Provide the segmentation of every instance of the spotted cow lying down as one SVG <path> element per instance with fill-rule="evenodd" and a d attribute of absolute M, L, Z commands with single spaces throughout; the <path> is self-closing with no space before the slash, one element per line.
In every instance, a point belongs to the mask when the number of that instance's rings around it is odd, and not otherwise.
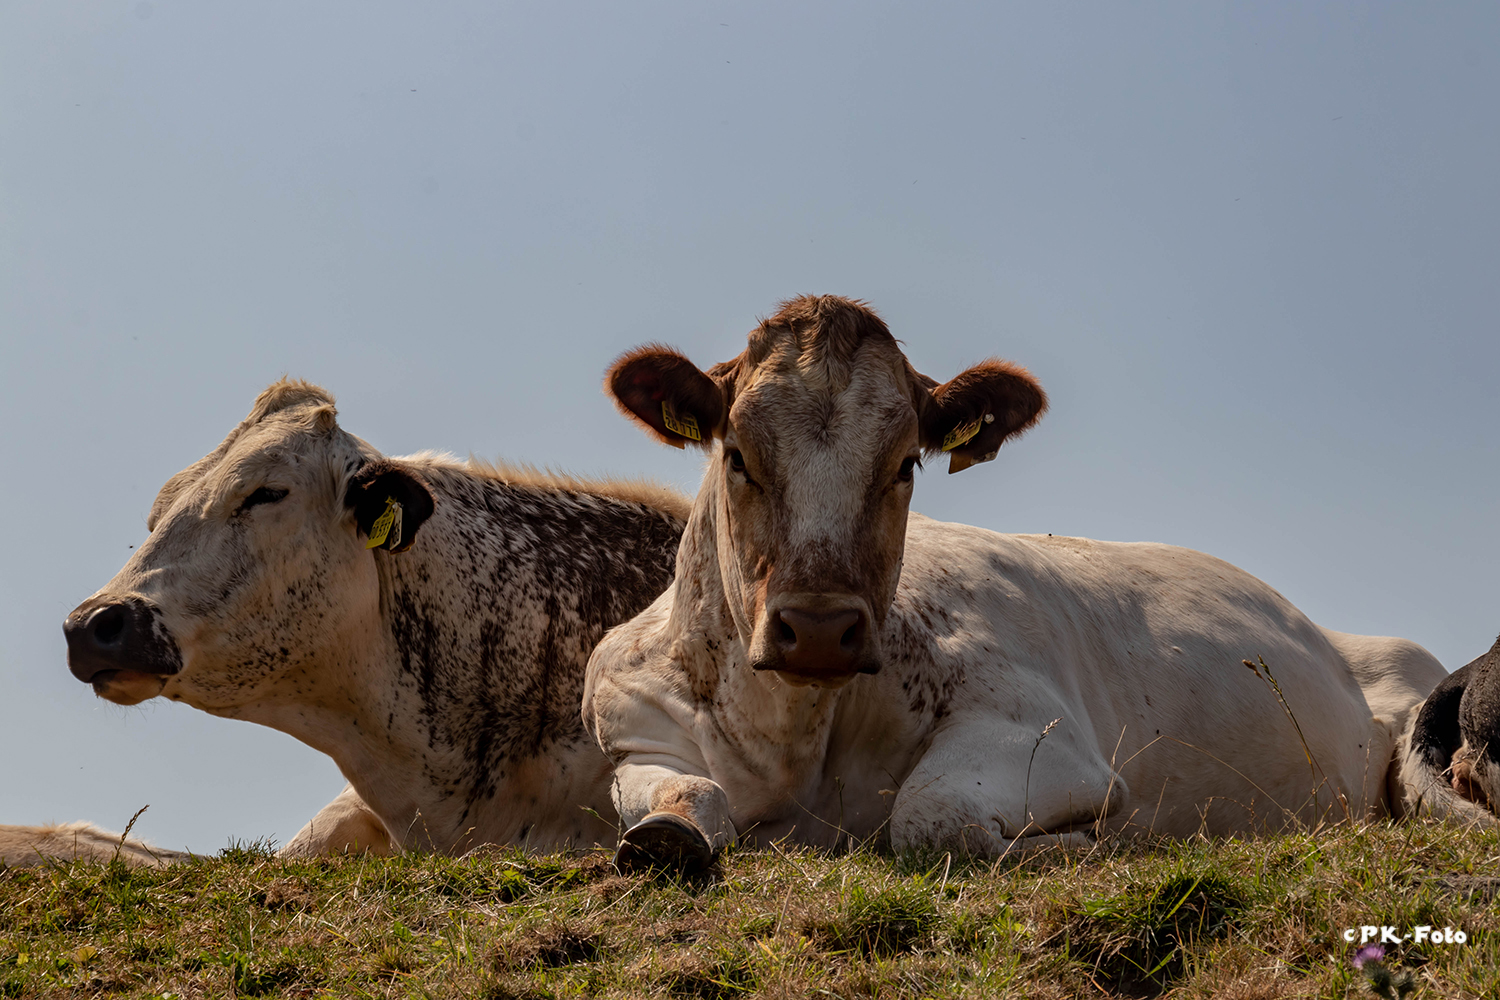
<path fill-rule="evenodd" d="M 431 454 L 389 459 L 338 425 L 331 395 L 303 381 L 281 381 L 261 393 L 249 415 L 214 452 L 166 482 L 150 511 L 149 536 L 113 580 L 67 616 L 69 669 L 101 697 L 127 706 L 158 696 L 279 729 L 332 756 L 351 785 L 287 845 L 287 854 L 322 854 L 354 849 L 462 852 L 478 844 L 520 844 L 540 848 L 615 842 L 609 764 L 581 723 L 579 708 L 586 657 L 605 630 L 643 609 L 670 581 L 688 502 L 676 492 L 640 482 L 592 482 L 454 460 Z"/>
<path fill-rule="evenodd" d="M 1406 731 L 1400 769 L 1407 811 L 1425 813 L 1486 825 L 1494 823 L 1492 814 L 1500 813 L 1500 638 L 1491 649 L 1444 679 L 1425 700 Z"/>
<path fill-rule="evenodd" d="M 1447 675 L 1430 653 L 1404 639 L 1349 635 L 1317 627 L 1263 581 L 1206 554 L 1165 545 L 998 533 L 907 514 L 920 460 L 945 455 L 953 473 L 994 458 L 1003 442 L 1030 428 L 1047 406 L 1042 389 L 1024 368 L 990 359 L 941 384 L 915 371 L 883 322 L 861 303 L 826 295 L 792 300 L 753 330 L 741 355 L 704 371 L 667 348 L 645 347 L 620 357 L 605 381 L 623 411 L 663 443 L 704 448 L 710 461 L 683 539 L 672 589 L 598 645 L 589 663 L 583 714 L 614 765 L 616 805 L 627 828 L 617 854 L 622 865 L 700 865 L 736 836 L 827 844 L 869 839 L 990 854 L 1060 841 L 1085 844 L 1100 832 L 1149 831 L 1167 835 L 1232 834 L 1401 813 L 1403 797 L 1390 783 L 1400 737 L 1417 705 Z M 998 510 L 1024 482 L 989 486 Z M 1263 657 L 1280 688 L 1244 665 Z"/>

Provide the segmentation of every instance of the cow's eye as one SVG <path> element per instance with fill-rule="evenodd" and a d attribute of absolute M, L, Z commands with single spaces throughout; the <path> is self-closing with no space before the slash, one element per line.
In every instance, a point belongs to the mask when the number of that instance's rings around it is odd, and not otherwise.
<path fill-rule="evenodd" d="M 920 467 L 920 461 L 918 457 L 911 456 L 904 459 L 900 466 L 896 477 L 899 482 L 908 482 L 912 481 L 915 468 Z"/>
<path fill-rule="evenodd" d="M 731 472 L 743 477 L 747 484 L 758 487 L 758 485 L 753 478 L 749 476 L 742 452 L 738 449 L 729 449 L 726 453 L 726 460 Z"/>
<path fill-rule="evenodd" d="M 288 494 L 288 490 L 266 487 L 261 487 L 252 492 L 244 501 L 239 509 L 242 512 L 258 505 L 275 503 L 285 498 Z"/>

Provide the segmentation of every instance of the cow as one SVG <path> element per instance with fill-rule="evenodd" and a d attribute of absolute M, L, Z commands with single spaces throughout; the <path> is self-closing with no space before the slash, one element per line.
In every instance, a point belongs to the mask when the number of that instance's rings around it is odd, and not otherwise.
<path fill-rule="evenodd" d="M 1022 367 L 992 358 L 940 384 L 913 369 L 883 321 L 863 303 L 830 295 L 789 299 L 751 332 L 743 354 L 703 372 L 679 352 L 651 344 L 620 356 L 604 383 L 624 413 L 662 443 L 703 448 L 710 459 L 679 550 L 675 583 L 647 609 L 608 634 L 590 657 L 582 712 L 614 767 L 614 802 L 626 830 L 616 850 L 619 865 L 701 867 L 738 835 L 826 846 L 860 840 L 992 854 L 1056 843 L 1087 844 L 1100 834 L 1138 830 L 1173 836 L 1234 834 L 1393 812 L 1401 806 L 1388 784 L 1394 752 L 1411 710 L 1446 674 L 1432 655 L 1408 640 L 1347 635 L 1317 627 L 1267 584 L 1216 558 L 1170 545 L 1000 533 L 908 514 L 915 473 L 924 457 L 948 454 L 950 474 L 995 458 L 1000 446 L 1033 426 L 1048 404 L 1040 384 Z"/>
<path fill-rule="evenodd" d="M 1490 650 L 1445 678 L 1414 713 L 1403 742 L 1401 764 L 1406 809 L 1478 824 L 1489 824 L 1489 813 L 1500 813 L 1500 637 Z"/>
<path fill-rule="evenodd" d="M 0 866 L 28 867 L 57 861 L 103 863 L 118 861 L 130 867 L 163 867 L 190 859 L 192 855 L 186 852 L 163 849 L 133 838 L 103 830 L 85 821 L 37 826 L 0 825 Z"/>
<path fill-rule="evenodd" d="M 689 500 L 672 490 L 639 481 L 591 481 L 433 454 L 389 459 L 338 425 L 333 397 L 311 383 L 283 379 L 261 393 L 248 417 L 211 453 L 165 483 L 146 522 L 150 534 L 112 581 L 66 616 L 69 669 L 99 696 L 125 706 L 162 696 L 226 718 L 254 721 L 288 733 L 333 758 L 351 785 L 286 847 L 294 855 L 354 848 L 461 853 L 478 844 L 521 844 L 538 850 L 615 841 L 609 765 L 582 724 L 578 710 L 587 655 L 605 630 L 643 609 L 669 583 Z"/>

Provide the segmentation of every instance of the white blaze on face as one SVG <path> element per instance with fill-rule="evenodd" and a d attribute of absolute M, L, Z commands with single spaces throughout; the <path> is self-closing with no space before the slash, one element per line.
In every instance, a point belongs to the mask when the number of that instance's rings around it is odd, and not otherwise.
<path fill-rule="evenodd" d="M 872 599 L 883 587 L 883 579 L 869 579 L 869 571 L 900 557 L 899 539 L 889 538 L 889 521 L 902 519 L 911 494 L 891 474 L 909 454 L 916 455 L 916 416 L 901 372 L 873 344 L 858 353 L 847 382 L 840 385 L 810 378 L 799 366 L 785 365 L 755 377 L 731 410 L 726 448 L 737 445 L 760 473 L 755 479 L 761 490 L 743 494 L 737 508 L 763 528 L 739 559 L 770 568 L 772 595 L 779 590 L 820 591 L 838 588 Z"/>

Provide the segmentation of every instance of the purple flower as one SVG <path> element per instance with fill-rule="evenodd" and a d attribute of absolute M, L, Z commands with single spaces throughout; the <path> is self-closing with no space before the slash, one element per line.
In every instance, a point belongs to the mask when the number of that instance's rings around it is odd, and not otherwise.
<path fill-rule="evenodd" d="M 1362 969 L 1367 962 L 1378 962 L 1384 958 L 1385 952 L 1383 946 L 1376 944 L 1370 944 L 1357 949 L 1352 963 L 1356 969 Z"/>

